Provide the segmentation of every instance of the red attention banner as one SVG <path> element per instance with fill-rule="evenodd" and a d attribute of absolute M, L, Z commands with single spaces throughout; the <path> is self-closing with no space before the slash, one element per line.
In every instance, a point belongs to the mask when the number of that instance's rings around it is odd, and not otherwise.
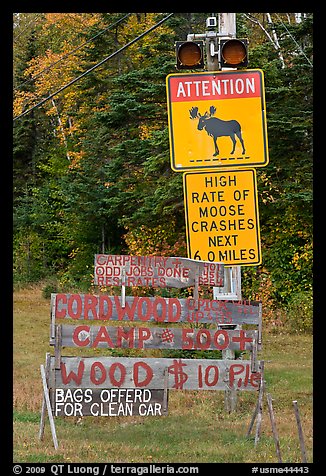
<path fill-rule="evenodd" d="M 221 73 L 207 74 L 176 75 L 169 77 L 169 83 L 170 101 L 174 102 L 210 100 L 227 99 L 237 99 L 257 97 L 261 97 L 261 76 L 260 71 L 251 71 L 241 72 L 237 71 L 232 73 L 226 74 L 225 72 Z"/>

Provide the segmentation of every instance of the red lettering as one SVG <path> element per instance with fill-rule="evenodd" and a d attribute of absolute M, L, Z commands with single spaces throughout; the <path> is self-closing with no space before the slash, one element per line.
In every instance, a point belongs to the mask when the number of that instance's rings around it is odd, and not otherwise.
<path fill-rule="evenodd" d="M 100 254 L 95 256 L 96 260 L 96 264 L 101 265 L 102 265 L 106 264 L 107 260 L 107 256 L 106 255 L 102 255 Z"/>
<path fill-rule="evenodd" d="M 105 342 L 109 348 L 113 348 L 115 347 L 111 340 L 106 327 L 105 326 L 101 326 L 95 339 L 92 345 L 93 348 L 95 348 L 99 346 L 99 343 Z"/>
<path fill-rule="evenodd" d="M 82 313 L 82 300 L 80 295 L 76 294 L 72 294 L 69 299 L 68 302 L 68 316 L 74 319 L 78 319 L 81 317 Z M 74 307 L 74 303 L 76 303 L 76 304 Z M 75 311 L 74 308 L 75 307 Z"/>
<path fill-rule="evenodd" d="M 180 318 L 181 314 L 181 305 L 178 299 L 176 298 L 170 298 L 168 308 L 168 322 L 178 322 Z M 174 308 L 175 310 L 175 315 L 174 312 Z"/>
<path fill-rule="evenodd" d="M 205 374 L 204 381 L 205 379 L 205 384 L 210 387 L 214 386 L 217 384 L 219 376 L 219 370 L 217 366 L 213 365 L 209 365 L 205 370 Z M 209 378 L 210 370 L 214 370 L 212 378 L 213 377 L 211 381 L 209 381 Z"/>
<path fill-rule="evenodd" d="M 144 340 L 148 340 L 151 336 L 151 331 L 149 330 L 151 329 L 139 327 L 141 328 L 138 328 L 138 337 L 139 341 L 138 344 L 138 348 L 144 348 L 144 344 L 143 342 Z"/>
<path fill-rule="evenodd" d="M 198 311 L 197 313 L 196 311 L 196 322 L 201 321 L 199 320 L 204 319 L 204 317 L 205 317 L 203 312 L 202 311 Z"/>
<path fill-rule="evenodd" d="M 225 330 L 219 330 L 215 333 L 214 338 L 214 344 L 217 350 L 222 350 L 226 349 L 229 345 L 229 336 L 227 331 Z M 221 336 L 223 336 L 223 344 L 221 344 L 219 338 Z"/>
<path fill-rule="evenodd" d="M 147 364 L 145 362 L 139 361 L 141 362 L 136 362 L 134 365 L 134 381 L 135 387 L 143 387 L 148 385 L 152 379 L 153 377 L 153 371 L 151 367 Z M 145 372 L 145 376 L 142 381 L 139 378 L 139 368 L 142 367 Z"/>
<path fill-rule="evenodd" d="M 64 307 L 60 309 L 59 308 L 59 301 L 62 301 L 63 305 L 67 303 L 67 296 L 64 294 L 57 294 L 55 299 L 55 318 L 62 318 L 66 317 L 66 308 Z"/>
<path fill-rule="evenodd" d="M 128 340 L 128 347 L 133 349 L 134 345 L 134 333 L 135 329 L 134 327 L 128 328 L 118 327 L 117 330 L 117 342 L 116 347 L 121 348 L 123 347 L 122 340 L 122 338 Z"/>
<path fill-rule="evenodd" d="M 258 372 L 254 372 L 256 373 L 252 373 L 251 372 L 250 383 L 253 387 L 258 388 L 260 383 L 261 378 L 261 374 Z"/>
<path fill-rule="evenodd" d="M 150 298 L 146 297 L 144 297 L 139 299 L 138 311 L 138 315 L 139 319 L 143 321 L 147 321 L 149 320 L 151 316 L 151 312 L 152 304 Z M 142 305 L 145 304 L 145 306 Z M 144 310 L 144 315 L 143 313 Z"/>
<path fill-rule="evenodd" d="M 182 349 L 186 350 L 190 350 L 193 349 L 194 345 L 193 339 L 192 339 L 194 332 L 194 330 L 192 329 L 182 328 Z M 187 335 L 190 333 L 192 336 Z"/>
<path fill-rule="evenodd" d="M 211 342 L 211 338 L 210 331 L 206 329 L 199 329 L 196 335 L 196 348 L 198 348 L 202 350 L 207 350 L 210 346 Z"/>
<path fill-rule="evenodd" d="M 218 366 L 214 365 L 209 365 L 205 368 L 204 373 L 204 384 L 209 387 L 215 386 L 218 382 L 219 376 L 219 370 Z M 198 367 L 198 388 L 203 388 L 203 372 L 201 363 Z M 212 373 L 211 377 L 212 377 L 210 381 L 210 373 Z M 213 372 L 210 371 L 213 370 Z"/>
<path fill-rule="evenodd" d="M 112 364 L 109 370 L 109 377 L 111 381 L 111 383 L 115 386 L 120 387 L 123 383 L 125 379 L 126 373 L 126 369 L 124 365 L 118 362 Z M 118 381 L 115 376 L 115 372 L 117 368 L 119 369 L 120 373 L 120 378 Z"/>
<path fill-rule="evenodd" d="M 239 344 L 239 349 L 241 350 L 245 350 L 246 348 L 246 343 L 252 343 L 252 338 L 250 337 L 246 337 L 246 333 L 244 330 L 240 330 L 239 333 L 239 337 L 234 336 L 232 339 L 233 342 L 238 342 Z"/>
<path fill-rule="evenodd" d="M 153 303 L 153 308 L 152 310 L 154 318 L 157 322 L 164 322 L 166 317 L 166 303 L 165 299 L 161 297 L 156 297 Z M 159 314 L 158 308 L 161 307 L 160 311 L 162 311 Z M 169 311 L 170 313 L 170 308 Z"/>
<path fill-rule="evenodd" d="M 105 274 L 105 270 L 104 266 L 96 266 L 95 269 L 96 275 L 99 276 L 103 276 Z"/>
<path fill-rule="evenodd" d="M 198 384 L 199 388 L 202 388 L 203 384 L 202 371 L 202 367 L 201 363 L 198 367 Z"/>
<path fill-rule="evenodd" d="M 101 320 L 107 320 L 111 317 L 112 313 L 112 305 L 111 301 L 109 297 L 104 295 L 100 295 L 99 298 L 99 305 L 98 316 L 97 318 Z M 107 311 L 105 314 L 105 304 L 107 307 Z"/>
<path fill-rule="evenodd" d="M 90 374 L 90 379 L 93 384 L 98 385 L 103 384 L 106 379 L 106 371 L 104 365 L 100 362 L 94 362 L 91 367 Z M 97 377 L 98 370 L 100 371 L 101 375 Z"/>
<path fill-rule="evenodd" d="M 245 376 L 243 384 L 245 386 L 243 387 L 247 387 L 249 382 L 250 374 L 250 368 L 248 364 L 247 364 L 245 368 Z"/>
<path fill-rule="evenodd" d="M 114 296 L 114 299 L 117 311 L 118 316 L 118 320 L 123 320 L 126 315 L 128 320 L 133 321 L 136 308 L 138 301 L 139 297 L 135 297 L 133 301 L 131 307 L 127 301 L 125 303 L 125 307 L 121 307 L 121 302 L 119 296 Z"/>
<path fill-rule="evenodd" d="M 83 331 L 89 333 L 90 329 L 90 327 L 86 325 L 81 325 L 83 326 L 77 326 L 74 330 L 72 338 L 74 344 L 79 347 L 84 347 L 89 345 L 90 344 L 90 340 L 88 336 L 86 339 L 82 340 L 79 339 L 79 334 Z"/>
<path fill-rule="evenodd" d="M 84 317 L 85 319 L 89 319 L 89 312 L 91 312 L 95 320 L 97 317 L 97 313 L 96 309 L 97 303 L 97 296 L 94 296 L 89 294 L 85 294 L 84 297 Z"/>
<path fill-rule="evenodd" d="M 230 366 L 229 373 L 229 384 L 230 388 L 233 388 L 234 386 L 235 378 L 237 375 L 241 375 L 245 368 L 244 365 L 240 364 L 233 364 Z M 239 388 L 239 381 L 241 387 L 242 379 L 239 379 L 238 386 Z"/>
<path fill-rule="evenodd" d="M 68 375 L 67 375 L 65 363 L 61 362 L 60 369 L 61 369 L 61 373 L 62 383 L 65 385 L 69 384 L 69 383 L 72 379 L 78 386 L 81 385 L 85 367 L 84 361 L 82 360 L 79 362 L 77 374 L 73 371 L 70 371 Z"/>

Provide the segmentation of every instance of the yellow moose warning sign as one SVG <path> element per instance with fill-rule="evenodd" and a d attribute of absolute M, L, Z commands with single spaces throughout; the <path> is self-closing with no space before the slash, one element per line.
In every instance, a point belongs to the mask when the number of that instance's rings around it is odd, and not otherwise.
<path fill-rule="evenodd" d="M 166 79 L 170 144 L 171 166 L 174 171 L 190 171 L 194 169 L 210 169 L 218 167 L 231 166 L 240 167 L 265 166 L 268 162 L 268 151 L 266 117 L 263 74 L 262 70 L 235 71 L 183 74 L 169 74 Z"/>
<path fill-rule="evenodd" d="M 184 173 L 184 189 L 188 256 L 192 259 L 197 259 L 206 261 L 217 262 L 230 266 L 245 265 L 257 265 L 261 263 L 261 250 L 256 179 L 256 169 L 224 170 L 216 172 L 206 171 Z"/>

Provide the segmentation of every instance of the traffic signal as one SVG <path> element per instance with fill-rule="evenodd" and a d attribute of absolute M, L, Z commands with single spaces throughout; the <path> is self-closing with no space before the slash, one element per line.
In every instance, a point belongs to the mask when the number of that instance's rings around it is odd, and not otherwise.
<path fill-rule="evenodd" d="M 204 45 L 203 41 L 177 41 L 175 45 L 176 45 L 176 69 L 204 69 Z"/>
<path fill-rule="evenodd" d="M 221 39 L 219 45 L 220 58 L 220 62 L 221 68 L 227 67 L 232 68 L 243 68 L 247 67 L 248 63 L 248 41 L 245 39 Z"/>

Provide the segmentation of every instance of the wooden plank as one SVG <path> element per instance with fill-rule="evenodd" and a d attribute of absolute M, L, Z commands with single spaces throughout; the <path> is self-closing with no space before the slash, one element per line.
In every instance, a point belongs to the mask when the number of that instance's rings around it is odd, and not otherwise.
<path fill-rule="evenodd" d="M 123 282 L 122 275 L 122 270 L 125 269 L 125 275 L 124 284 L 130 287 L 134 286 L 157 287 L 163 288 L 170 287 L 183 288 L 195 285 L 195 280 L 196 272 L 198 272 L 198 284 L 201 286 L 205 285 L 210 286 L 223 286 L 224 277 L 223 264 L 206 261 L 201 261 L 178 257 L 141 256 L 113 255 L 95 254 L 94 271 L 94 284 L 102 286 L 121 286 Z"/>
<path fill-rule="evenodd" d="M 186 390 L 223 390 L 227 388 L 252 391 L 259 390 L 260 372 L 251 373 L 251 361 L 205 359 L 153 358 L 109 357 L 67 357 L 61 356 L 61 369 L 55 371 L 54 358 L 51 358 L 51 365 L 50 388 L 108 388 L 112 387 L 127 388 L 140 388 L 159 389 L 163 387 L 165 368 L 168 372 L 168 388 Z M 226 383 L 226 372 L 228 372 L 229 377 Z"/>
<path fill-rule="evenodd" d="M 65 389 L 57 388 L 51 390 L 50 394 L 54 402 L 53 410 L 53 415 L 57 417 L 64 416 L 73 416 L 77 417 L 92 416 L 162 416 L 167 415 L 167 403 L 164 399 L 164 389 L 120 389 L 116 388 L 104 389 L 85 389 L 79 388 Z"/>
<path fill-rule="evenodd" d="M 110 348 L 167 349 L 200 350 L 222 350 L 229 349 L 243 351 L 248 350 L 252 350 L 253 342 L 257 339 L 258 331 L 252 330 L 237 330 L 178 328 L 173 327 L 167 328 L 161 328 L 156 326 L 148 327 L 104 326 L 79 325 L 77 326 L 65 325 L 57 326 L 58 332 L 61 328 L 61 346 L 67 347 Z"/>
<path fill-rule="evenodd" d="M 261 326 L 262 315 L 259 301 L 228 301 L 204 299 L 195 300 L 191 298 L 186 299 L 155 297 L 125 296 L 125 307 L 120 296 L 116 296 L 84 294 L 52 294 L 52 298 L 55 303 L 52 307 L 52 319 L 97 320 L 106 321 L 106 320 L 154 322 L 167 322 L 174 323 L 179 322 L 241 325 L 245 324 Z"/>

